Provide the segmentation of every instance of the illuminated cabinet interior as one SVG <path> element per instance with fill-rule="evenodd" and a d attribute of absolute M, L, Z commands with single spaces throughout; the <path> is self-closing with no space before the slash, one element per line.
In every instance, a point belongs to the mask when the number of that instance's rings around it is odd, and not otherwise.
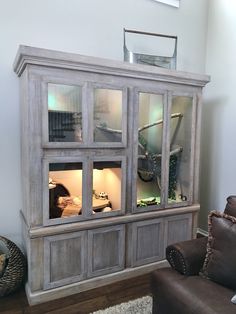
<path fill-rule="evenodd" d="M 14 69 L 20 79 L 21 102 L 22 170 L 23 208 L 21 212 L 24 243 L 28 261 L 28 279 L 26 290 L 30 304 L 34 304 L 62 297 L 149 272 L 165 264 L 165 249 L 168 244 L 194 237 L 197 225 L 197 214 L 200 207 L 198 199 L 198 186 L 201 97 L 202 89 L 208 81 L 209 77 L 154 67 L 96 58 L 30 47 L 20 46 L 14 64 Z"/>

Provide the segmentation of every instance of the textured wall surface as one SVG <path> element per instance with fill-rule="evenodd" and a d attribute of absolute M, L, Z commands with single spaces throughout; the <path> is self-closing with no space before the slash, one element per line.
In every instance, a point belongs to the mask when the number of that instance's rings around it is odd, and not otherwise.
<path fill-rule="evenodd" d="M 202 167 L 201 176 L 201 198 L 200 227 L 207 231 L 207 215 L 210 210 L 218 210 L 222 211 L 224 209 L 227 195 L 236 195 L 236 182 L 235 184 L 236 165 L 235 161 L 236 149 L 235 141 L 236 135 L 236 95 L 235 91 L 236 73 L 236 65 L 235 61 L 236 47 L 235 35 L 236 23 L 236 2 L 228 0 L 209 0 L 209 7 L 208 29 L 207 46 L 206 70 L 211 76 L 211 83 L 208 84 L 205 90 L 204 101 L 202 127 L 202 150 L 201 163 Z"/>

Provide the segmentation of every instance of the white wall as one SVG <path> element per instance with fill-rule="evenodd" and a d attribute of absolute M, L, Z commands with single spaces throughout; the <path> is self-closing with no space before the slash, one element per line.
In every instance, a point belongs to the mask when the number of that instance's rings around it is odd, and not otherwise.
<path fill-rule="evenodd" d="M 22 205 L 21 198 L 20 169 L 19 97 L 18 92 L 18 80 L 12 69 L 12 65 L 18 45 L 21 44 L 97 56 L 106 57 L 113 59 L 123 59 L 123 27 L 128 28 L 160 33 L 178 35 L 178 69 L 192 72 L 205 73 L 205 52 L 208 0 L 181 0 L 181 5 L 179 9 L 149 0 L 49 0 L 20 0 L 9 0 L 1 1 L 0 16 L 0 36 L 1 40 L 0 57 L 0 141 L 1 145 L 0 164 L 0 185 L 1 191 L 0 200 L 0 233 L 19 243 L 21 243 L 19 211 Z"/>
<path fill-rule="evenodd" d="M 200 215 L 200 227 L 207 230 L 207 219 L 208 211 L 216 209 L 222 211 L 225 206 L 227 195 L 236 195 L 236 147 L 235 143 L 236 135 L 236 61 L 235 57 L 236 53 L 236 2 L 231 0 L 209 0 L 209 7 L 208 32 L 208 39 L 206 65 L 206 72 L 211 75 L 211 83 L 206 86 L 205 93 L 205 98 L 203 110 L 202 135 L 202 156 L 201 160 L 202 164 L 201 179 L 201 201 L 202 207 Z"/>

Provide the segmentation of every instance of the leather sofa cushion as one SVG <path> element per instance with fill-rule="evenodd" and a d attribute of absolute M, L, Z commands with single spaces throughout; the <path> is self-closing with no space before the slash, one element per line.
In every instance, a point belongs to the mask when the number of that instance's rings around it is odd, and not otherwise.
<path fill-rule="evenodd" d="M 207 252 L 202 271 L 203 275 L 212 280 L 220 284 L 232 289 L 236 290 L 236 223 L 236 218 L 219 212 L 214 211 L 209 214 L 209 233 L 207 247 Z"/>
<path fill-rule="evenodd" d="M 236 217 L 236 196 L 232 195 L 227 198 L 227 202 L 224 212 L 225 214 L 230 215 Z"/>
<path fill-rule="evenodd" d="M 151 287 L 154 303 L 154 314 L 221 314 L 225 313 L 230 314 L 236 313 L 236 306 L 230 301 L 235 292 L 210 280 L 197 276 L 184 276 L 171 268 L 164 268 L 153 272 L 151 276 Z"/>

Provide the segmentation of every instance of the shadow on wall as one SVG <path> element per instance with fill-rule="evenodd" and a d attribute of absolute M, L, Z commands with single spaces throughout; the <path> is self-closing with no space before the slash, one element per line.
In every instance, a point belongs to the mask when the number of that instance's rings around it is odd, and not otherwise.
<path fill-rule="evenodd" d="M 201 207 L 199 217 L 199 227 L 207 232 L 208 228 L 208 213 L 212 210 L 221 210 L 220 205 L 224 200 L 221 199 L 222 197 L 220 181 L 220 177 L 221 171 L 220 171 L 222 160 L 222 150 L 223 136 L 221 131 L 223 126 L 225 107 L 227 103 L 227 96 L 221 97 L 206 99 L 203 106 L 202 117 L 201 144 L 201 155 L 200 178 L 200 201 Z"/>

